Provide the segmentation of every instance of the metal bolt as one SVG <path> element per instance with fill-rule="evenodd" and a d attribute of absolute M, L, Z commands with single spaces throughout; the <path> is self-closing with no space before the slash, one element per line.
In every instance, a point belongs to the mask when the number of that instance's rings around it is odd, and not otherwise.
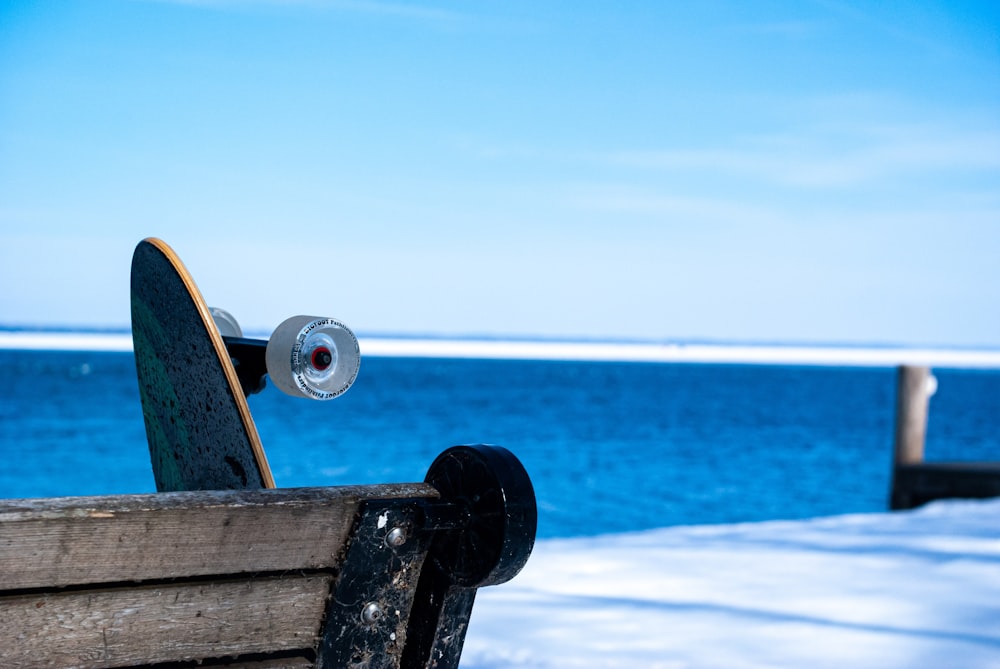
<path fill-rule="evenodd" d="M 400 527 L 395 527 L 390 530 L 386 537 L 386 543 L 388 546 L 397 548 L 406 543 L 408 537 L 404 528 Z"/>
<path fill-rule="evenodd" d="M 382 607 L 377 602 L 373 602 L 366 605 L 363 610 L 361 615 L 362 619 L 365 623 L 372 624 L 379 622 L 383 615 Z"/>

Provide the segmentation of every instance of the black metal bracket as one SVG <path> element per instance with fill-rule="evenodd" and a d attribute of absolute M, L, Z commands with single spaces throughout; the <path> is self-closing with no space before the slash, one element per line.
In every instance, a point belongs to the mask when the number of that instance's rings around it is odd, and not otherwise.
<path fill-rule="evenodd" d="M 400 660 L 406 641 L 407 625 L 417 584 L 431 537 L 428 533 L 417 531 L 419 500 L 404 500 L 365 501 L 352 531 L 351 539 L 329 601 L 316 666 L 327 669 L 401 667 Z"/>
<path fill-rule="evenodd" d="M 509 581 L 524 566 L 533 548 L 537 519 L 534 491 L 523 465 L 506 449 L 490 446 L 459 446 L 446 450 L 431 465 L 426 479 L 441 495 L 439 499 L 410 499 L 367 501 L 361 508 L 328 606 L 316 667 L 334 668 L 389 667 L 401 669 L 457 669 L 477 588 Z"/>
<path fill-rule="evenodd" d="M 267 371 L 266 364 L 266 351 L 268 340 L 263 340 L 239 337 L 223 336 L 223 340 L 237 373 L 243 391 L 246 397 L 260 392 L 265 388 Z"/>

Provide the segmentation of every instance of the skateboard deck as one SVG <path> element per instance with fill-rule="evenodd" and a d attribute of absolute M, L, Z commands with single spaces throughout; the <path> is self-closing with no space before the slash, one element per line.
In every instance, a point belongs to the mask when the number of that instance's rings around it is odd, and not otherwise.
<path fill-rule="evenodd" d="M 237 374 L 218 328 L 193 279 L 172 249 L 160 239 L 148 238 L 139 243 L 134 252 L 131 269 L 131 313 L 134 350 L 144 421 L 157 491 L 208 490 L 274 488 L 274 481 Z"/>

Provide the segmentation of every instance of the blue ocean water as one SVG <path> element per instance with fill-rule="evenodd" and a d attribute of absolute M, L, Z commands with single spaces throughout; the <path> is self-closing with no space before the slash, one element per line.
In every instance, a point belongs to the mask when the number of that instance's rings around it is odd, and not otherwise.
<path fill-rule="evenodd" d="M 539 502 L 540 537 L 592 535 L 682 524 L 748 521 L 885 510 L 890 478 L 895 384 L 894 369 L 778 366 L 390 358 L 366 358 L 354 388 L 332 403 L 292 399 L 271 388 L 249 401 L 279 487 L 420 481 L 437 453 L 458 443 L 495 443 L 515 451 L 531 475 Z M 23 497 L 145 492 L 154 491 L 131 353 L 0 351 L 0 497 Z M 931 403 L 927 459 L 1000 460 L 1000 370 L 934 370 L 940 386 Z"/>

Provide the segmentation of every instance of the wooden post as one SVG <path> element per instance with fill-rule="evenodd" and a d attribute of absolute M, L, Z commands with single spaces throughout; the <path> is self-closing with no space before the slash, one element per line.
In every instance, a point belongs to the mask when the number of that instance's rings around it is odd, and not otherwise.
<path fill-rule="evenodd" d="M 902 365 L 898 369 L 896 416 L 894 455 L 894 465 L 917 464 L 923 462 L 928 413 L 930 382 L 930 371 L 928 367 Z"/>
<path fill-rule="evenodd" d="M 916 503 L 911 494 L 901 480 L 899 468 L 923 463 L 928 414 L 929 398 L 932 386 L 929 367 L 903 365 L 898 368 L 893 468 L 890 495 L 890 509 L 895 510 L 912 508 Z"/>

